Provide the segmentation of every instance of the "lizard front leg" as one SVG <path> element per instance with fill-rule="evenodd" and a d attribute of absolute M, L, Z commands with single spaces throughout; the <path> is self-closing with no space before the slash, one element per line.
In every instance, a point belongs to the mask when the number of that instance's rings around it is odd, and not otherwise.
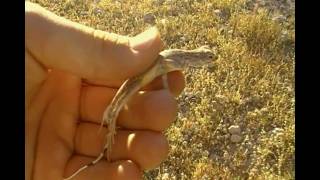
<path fill-rule="evenodd" d="M 166 72 L 167 68 L 166 63 L 167 63 L 165 59 L 161 59 L 159 65 L 160 65 L 158 71 L 159 72 L 161 72 L 158 74 L 161 74 L 162 82 L 162 83 L 164 87 L 164 89 L 168 89 L 166 90 L 170 91 L 169 86 L 168 79 L 167 70 Z"/>

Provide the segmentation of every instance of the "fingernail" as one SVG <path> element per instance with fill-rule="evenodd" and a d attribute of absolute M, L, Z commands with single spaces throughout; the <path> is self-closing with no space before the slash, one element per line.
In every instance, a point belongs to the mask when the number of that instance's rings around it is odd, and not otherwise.
<path fill-rule="evenodd" d="M 156 27 L 153 27 L 149 29 L 136 36 L 131 39 L 130 44 L 133 49 L 138 50 L 142 50 L 147 49 L 152 45 L 154 41 L 158 36 L 159 35 L 158 31 Z"/>

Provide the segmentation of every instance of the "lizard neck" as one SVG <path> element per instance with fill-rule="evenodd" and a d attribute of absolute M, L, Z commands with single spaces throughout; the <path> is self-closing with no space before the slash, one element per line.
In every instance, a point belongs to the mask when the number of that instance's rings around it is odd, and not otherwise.
<path fill-rule="evenodd" d="M 170 59 L 163 59 L 162 61 L 163 69 L 165 72 L 165 73 L 173 71 L 176 71 L 183 70 L 183 64 L 182 66 L 181 62 Z"/>
<path fill-rule="evenodd" d="M 160 54 L 154 64 L 150 67 L 144 72 L 136 77 L 136 78 L 141 80 L 141 84 L 144 85 L 145 85 L 153 80 L 154 78 L 170 72 L 175 71 L 183 70 L 183 65 L 180 64 L 180 62 L 169 59 L 166 59 L 161 55 Z"/>

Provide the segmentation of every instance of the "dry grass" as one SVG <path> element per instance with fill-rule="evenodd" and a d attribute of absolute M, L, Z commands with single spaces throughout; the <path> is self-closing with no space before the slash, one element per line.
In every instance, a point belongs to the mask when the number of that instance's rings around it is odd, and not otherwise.
<path fill-rule="evenodd" d="M 294 45 L 295 41 L 294 16 L 294 11 L 290 9 L 284 12 L 289 16 L 281 22 L 271 18 L 284 11 L 256 6 L 249 0 L 166 0 L 102 0 L 97 3 L 88 0 L 84 1 L 32 0 L 56 13 L 70 19 L 95 28 L 125 35 L 136 35 L 151 25 L 144 22 L 144 15 L 151 12 L 155 17 L 155 24 L 159 29 L 167 48 L 183 48 L 190 49 L 205 44 L 218 47 L 219 59 L 214 67 L 197 70 L 189 68 L 186 72 L 187 87 L 178 100 L 180 109 L 176 122 L 166 132 L 171 148 L 169 156 L 159 167 L 144 174 L 144 179 L 294 179 L 295 152 L 294 95 Z M 238 143 L 232 143 L 227 128 L 233 124 L 240 125 L 242 141 Z"/>

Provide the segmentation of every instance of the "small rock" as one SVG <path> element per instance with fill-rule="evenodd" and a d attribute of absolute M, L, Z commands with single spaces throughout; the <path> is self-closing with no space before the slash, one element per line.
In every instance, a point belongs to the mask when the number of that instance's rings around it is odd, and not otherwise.
<path fill-rule="evenodd" d="M 273 17 L 272 20 L 277 22 L 282 23 L 286 21 L 286 17 L 282 15 L 280 15 Z"/>
<path fill-rule="evenodd" d="M 261 113 L 265 114 L 269 112 L 268 108 L 264 107 L 265 108 L 261 108 L 260 111 Z"/>
<path fill-rule="evenodd" d="M 81 11 L 80 14 L 82 16 L 87 16 L 88 14 L 88 12 L 86 11 Z"/>
<path fill-rule="evenodd" d="M 183 141 L 182 144 L 183 146 L 187 146 L 188 142 L 187 144 L 187 141 Z"/>
<path fill-rule="evenodd" d="M 217 110 L 215 109 L 211 109 L 211 112 L 209 114 L 212 116 L 216 116 L 217 114 Z"/>
<path fill-rule="evenodd" d="M 223 95 L 218 94 L 216 95 L 215 96 L 216 100 L 217 100 L 222 103 L 229 101 L 228 100 L 228 98 L 227 97 Z"/>
<path fill-rule="evenodd" d="M 230 156 L 228 152 L 227 151 L 223 153 L 223 157 L 224 159 L 228 159 Z"/>
<path fill-rule="evenodd" d="M 165 3 L 167 5 L 172 5 L 177 2 L 176 1 L 176 0 L 166 0 Z"/>
<path fill-rule="evenodd" d="M 237 125 L 233 125 L 228 128 L 228 132 L 231 134 L 240 134 L 241 132 L 241 130 L 239 126 Z"/>
<path fill-rule="evenodd" d="M 214 13 L 219 16 L 223 15 L 222 14 L 222 11 L 218 9 L 214 10 Z"/>
<path fill-rule="evenodd" d="M 215 138 L 219 141 L 223 140 L 224 138 L 224 136 L 218 136 Z"/>
<path fill-rule="evenodd" d="M 222 127 L 221 130 L 225 135 L 228 131 L 226 127 Z"/>
<path fill-rule="evenodd" d="M 264 1 L 258 1 L 258 4 L 262 6 L 265 6 L 266 4 L 266 2 Z"/>
<path fill-rule="evenodd" d="M 144 22 L 150 24 L 154 24 L 155 23 L 155 19 L 156 19 L 154 15 L 151 13 L 146 13 L 148 14 L 144 15 L 143 20 L 144 18 Z"/>
<path fill-rule="evenodd" d="M 102 15 L 103 14 L 103 10 L 97 7 L 93 9 L 93 14 L 98 15 Z"/>
<path fill-rule="evenodd" d="M 241 137 L 240 135 L 233 134 L 233 136 L 232 134 L 230 138 L 231 142 L 236 143 L 240 142 L 242 138 Z"/>
<path fill-rule="evenodd" d="M 169 178 L 169 174 L 167 173 L 165 173 L 163 174 L 161 179 L 164 180 L 170 179 Z"/>
<path fill-rule="evenodd" d="M 164 25 L 168 24 L 168 20 L 164 19 L 161 19 L 160 22 L 163 26 Z"/>
<path fill-rule="evenodd" d="M 122 17 L 122 16 L 121 12 L 114 12 L 113 15 L 113 17 L 121 19 Z"/>
<path fill-rule="evenodd" d="M 287 40 L 290 39 L 288 31 L 282 31 L 281 34 L 281 36 L 280 36 L 283 40 Z"/>
<path fill-rule="evenodd" d="M 99 23 L 96 27 L 97 29 L 102 30 L 106 29 L 107 28 L 103 25 L 99 25 Z"/>
<path fill-rule="evenodd" d="M 288 87 L 286 88 L 289 93 L 293 92 L 293 91 L 292 87 Z"/>
<path fill-rule="evenodd" d="M 206 157 L 210 156 L 209 155 L 209 152 L 206 150 L 203 151 L 203 156 Z"/>
<path fill-rule="evenodd" d="M 209 160 L 210 159 L 214 161 L 215 161 L 219 158 L 214 154 L 210 154 L 209 156 Z"/>
<path fill-rule="evenodd" d="M 152 3 L 152 4 L 157 6 L 164 5 L 162 4 L 166 1 L 164 0 L 153 0 Z"/>
<path fill-rule="evenodd" d="M 183 35 L 181 38 L 180 36 L 180 40 L 184 42 L 186 41 L 186 39 Z"/>
<path fill-rule="evenodd" d="M 178 16 L 179 14 L 179 10 L 178 12 L 177 7 L 173 6 L 169 9 L 168 8 L 169 15 L 172 16 Z"/>
<path fill-rule="evenodd" d="M 217 70 L 217 66 L 212 63 L 212 64 L 207 67 L 207 71 L 211 73 Z"/>
<path fill-rule="evenodd" d="M 273 134 L 283 133 L 285 131 L 281 128 L 274 128 L 272 131 Z"/>

